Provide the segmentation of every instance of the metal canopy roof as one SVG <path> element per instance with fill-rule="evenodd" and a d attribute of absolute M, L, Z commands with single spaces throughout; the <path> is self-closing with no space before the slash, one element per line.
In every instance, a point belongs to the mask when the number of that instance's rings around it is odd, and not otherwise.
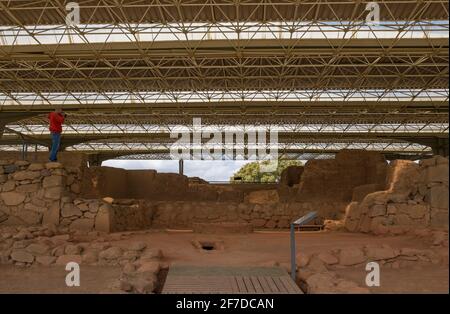
<path fill-rule="evenodd" d="M 15 150 L 24 142 L 37 145 L 43 150 L 48 144 L 46 113 L 56 106 L 62 106 L 69 115 L 65 129 L 65 149 L 92 152 L 108 152 L 109 156 L 133 154 L 167 157 L 168 133 L 178 124 L 191 125 L 193 117 L 200 117 L 205 125 L 235 126 L 244 130 L 248 125 L 279 127 L 281 148 L 286 156 L 328 156 L 341 148 L 361 148 L 377 150 L 387 153 L 430 154 L 432 146 L 448 137 L 448 1 L 416 0 L 379 1 L 381 18 L 379 26 L 364 24 L 367 1 L 244 1 L 107 1 L 80 0 L 81 24 L 74 27 L 64 26 L 65 1 L 0 1 L 0 126 L 8 126 L 0 142 L 0 150 Z M 165 149 L 154 150 L 159 145 Z"/>
<path fill-rule="evenodd" d="M 189 0 L 185 1 L 165 0 L 78 0 L 81 12 L 81 23 L 103 24 L 124 23 L 150 23 L 154 22 L 163 23 L 216 22 L 237 21 L 301 21 L 318 20 L 327 21 L 364 19 L 366 4 L 371 1 L 337 0 L 269 0 L 264 1 L 254 0 Z M 23 25 L 52 25 L 64 23 L 64 18 L 66 14 L 65 4 L 70 1 L 56 0 L 17 0 L 13 1 L 0 1 L 0 25 L 15 25 L 19 23 Z M 441 0 L 428 1 L 406 0 L 380 0 L 380 20 L 444 20 L 448 18 L 448 2 Z"/>
<path fill-rule="evenodd" d="M 180 91 L 201 90 L 259 90 L 272 89 L 279 90 L 318 89 L 395 89 L 408 88 L 417 89 L 446 88 L 448 72 L 448 38 L 402 39 L 327 39 L 257 40 L 246 43 L 223 41 L 199 41 L 155 42 L 90 44 L 40 45 L 5 46 L 0 49 L 1 87 L 2 92 L 50 92 L 147 91 L 176 90 Z"/>

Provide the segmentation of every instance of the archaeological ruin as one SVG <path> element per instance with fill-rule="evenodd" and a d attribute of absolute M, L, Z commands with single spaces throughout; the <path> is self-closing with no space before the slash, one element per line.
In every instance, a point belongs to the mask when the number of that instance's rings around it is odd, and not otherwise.
<path fill-rule="evenodd" d="M 205 302 L 229 293 L 246 304 L 270 305 L 272 296 L 279 314 L 300 309 L 309 294 L 449 294 L 449 66 L 449 21 L 448 0 L 176 0 L 0 0 L 0 294 L 122 294 L 121 300 L 145 297 L 145 310 L 160 313 L 149 300 L 171 300 L 163 312 L 174 310 L 177 295 L 203 295 Z M 343 306 L 340 299 L 329 302 L 314 301 L 316 309 L 325 304 Z M 193 304 L 183 297 L 180 307 L 207 305 L 201 302 Z M 41 307 L 30 301 L 34 307 L 64 309 L 49 303 Z M 256 294 L 261 302 L 246 302 Z M 133 303 L 120 312 L 136 308 Z"/>
<path fill-rule="evenodd" d="M 402 160 L 387 162 L 380 153 L 358 150 L 345 150 L 338 153 L 334 159 L 309 161 L 303 166 L 287 167 L 278 183 L 264 185 L 258 184 L 213 184 L 175 173 L 159 173 L 154 170 L 127 170 L 102 166 L 88 167 L 86 155 L 66 153 L 61 158 L 61 162 L 45 162 L 21 160 L 0 159 L 0 227 L 2 238 L 1 263 L 18 267 L 48 267 L 73 261 L 89 265 L 122 267 L 122 273 L 117 279 L 119 288 L 129 292 L 156 292 L 159 288 L 158 273 L 171 266 L 171 254 L 165 254 L 165 242 L 130 241 L 135 238 L 178 230 L 188 232 L 193 251 L 202 256 L 207 249 L 224 254 L 234 245 L 225 236 L 231 233 L 253 242 L 251 235 L 268 234 L 288 230 L 291 222 L 312 211 L 317 211 L 317 216 L 311 225 L 317 225 L 316 233 L 332 238 L 336 235 L 364 236 L 365 246 L 340 247 L 337 242 L 333 250 L 321 250 L 316 253 L 298 253 L 297 276 L 300 288 L 310 293 L 331 292 L 369 292 L 367 288 L 353 281 L 341 278 L 332 270 L 344 268 L 356 268 L 369 260 L 382 262 L 383 268 L 398 269 L 436 265 L 448 268 L 448 158 L 437 156 L 417 162 Z M 267 254 L 268 261 L 261 260 L 257 265 L 279 265 L 288 271 L 288 250 L 280 256 Z M 395 241 L 398 236 L 413 239 L 405 248 L 384 243 L 383 239 Z M 431 244 L 426 249 L 418 248 L 416 240 Z M 128 242 L 126 248 L 115 243 Z M 288 244 L 286 235 L 281 241 Z M 325 278 L 333 278 L 332 284 Z"/>

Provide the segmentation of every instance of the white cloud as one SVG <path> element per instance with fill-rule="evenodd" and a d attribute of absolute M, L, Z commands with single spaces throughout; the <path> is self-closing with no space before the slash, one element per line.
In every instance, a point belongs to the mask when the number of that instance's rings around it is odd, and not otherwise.
<path fill-rule="evenodd" d="M 219 161 L 195 160 L 193 161 L 184 161 L 184 174 L 190 177 L 199 177 L 208 181 L 228 181 L 233 174 L 244 165 L 252 161 L 242 160 L 231 160 Z M 154 169 L 160 172 L 167 172 L 178 173 L 178 160 L 108 160 L 102 163 L 102 166 L 107 166 L 128 169 Z"/>

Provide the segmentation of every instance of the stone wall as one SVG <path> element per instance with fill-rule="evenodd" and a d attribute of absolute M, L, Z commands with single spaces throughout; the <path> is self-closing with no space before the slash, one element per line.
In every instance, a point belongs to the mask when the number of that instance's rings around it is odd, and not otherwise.
<path fill-rule="evenodd" d="M 70 167 L 79 168 L 81 169 L 87 167 L 88 161 L 88 157 L 85 153 L 69 152 L 63 151 L 58 153 L 58 162 L 59 162 L 65 165 L 70 165 Z M 49 160 L 49 152 L 32 152 L 32 151 L 25 154 L 25 160 L 31 163 L 47 163 Z M 0 151 L 0 160 L 19 161 L 23 159 L 23 155 L 21 152 L 13 151 Z"/>
<path fill-rule="evenodd" d="M 438 156 L 422 161 L 418 164 L 410 161 L 400 160 L 392 162 L 387 177 L 387 190 L 370 193 L 360 201 L 353 201 L 346 208 L 345 226 L 348 231 L 369 232 L 380 234 L 388 233 L 399 234 L 411 231 L 418 228 L 448 229 L 448 213 L 449 201 L 448 178 L 448 159 Z"/>
<path fill-rule="evenodd" d="M 71 230 L 85 230 L 89 231 L 95 229 L 101 231 L 110 232 L 112 216 L 110 206 L 101 200 L 80 199 L 81 182 L 84 168 L 81 163 L 72 162 L 65 165 L 57 162 L 41 163 L 31 163 L 27 161 L 0 160 L 0 226 L 17 225 L 27 226 L 52 225 Z"/>
<path fill-rule="evenodd" d="M 27 225 L 34 225 L 44 223 L 58 223 L 59 211 L 64 202 L 69 200 L 80 192 L 80 179 L 81 173 L 79 168 L 75 167 L 64 167 L 59 163 L 31 163 L 27 161 L 0 160 L 0 223 L 10 225 L 20 224 Z"/>
<path fill-rule="evenodd" d="M 316 209 L 312 203 L 271 203 L 261 204 L 245 202 L 239 203 L 212 202 L 204 201 L 200 202 L 184 201 L 154 201 L 130 199 L 118 199 L 106 198 L 102 200 L 85 200 L 77 199 L 65 205 L 62 210 L 60 223 L 61 227 L 66 227 L 70 230 L 81 230 L 88 231 L 93 230 L 109 232 L 140 230 L 151 228 L 173 228 L 192 229 L 195 223 L 237 223 L 248 224 L 257 229 L 268 228 L 272 229 L 281 228 L 288 228 L 291 221 L 298 218 L 311 211 Z M 327 204 L 329 210 L 333 210 L 333 204 Z M 318 217 L 316 223 L 322 223 L 323 219 Z"/>
<path fill-rule="evenodd" d="M 326 219 L 342 219 L 345 214 L 345 226 L 349 231 L 383 233 L 402 233 L 416 227 L 448 228 L 448 158 L 437 157 L 422 161 L 420 165 L 413 162 L 399 160 L 387 165 L 378 153 L 356 152 L 354 158 L 350 158 L 349 152 L 343 152 L 334 160 L 308 162 L 304 169 L 298 172 L 300 183 L 291 185 L 287 179 L 278 185 L 214 185 L 175 174 L 160 174 L 152 170 L 126 170 L 107 167 L 94 167 L 87 170 L 83 162 L 73 164 L 49 163 L 31 163 L 27 161 L 0 160 L 0 225 L 55 225 L 68 230 L 95 230 L 107 232 L 155 228 L 191 228 L 196 223 L 218 223 L 233 222 L 251 225 L 256 228 L 287 228 L 290 222 L 311 211 L 318 211 L 320 223 Z"/>
<path fill-rule="evenodd" d="M 153 205 L 152 227 L 177 228 L 191 228 L 193 223 L 208 222 L 212 223 L 227 222 L 249 223 L 256 228 L 288 228 L 292 221 L 315 209 L 313 204 L 309 203 L 268 203 L 264 204 L 244 203 L 195 202 L 158 202 Z M 332 203 L 327 206 L 333 207 Z M 322 221 L 319 218 L 317 222 Z"/>

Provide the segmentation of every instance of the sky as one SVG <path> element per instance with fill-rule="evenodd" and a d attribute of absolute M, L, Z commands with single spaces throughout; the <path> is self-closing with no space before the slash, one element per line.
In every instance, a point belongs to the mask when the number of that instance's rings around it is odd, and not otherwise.
<path fill-rule="evenodd" d="M 231 176 L 244 165 L 253 161 L 243 160 L 228 160 L 224 161 L 220 160 L 213 161 L 203 160 L 188 160 L 184 162 L 184 174 L 190 177 L 199 177 L 208 181 L 228 181 Z M 161 173 L 169 172 L 178 173 L 178 160 L 107 160 L 102 163 L 102 166 L 107 166 L 128 169 L 154 169 Z"/>

